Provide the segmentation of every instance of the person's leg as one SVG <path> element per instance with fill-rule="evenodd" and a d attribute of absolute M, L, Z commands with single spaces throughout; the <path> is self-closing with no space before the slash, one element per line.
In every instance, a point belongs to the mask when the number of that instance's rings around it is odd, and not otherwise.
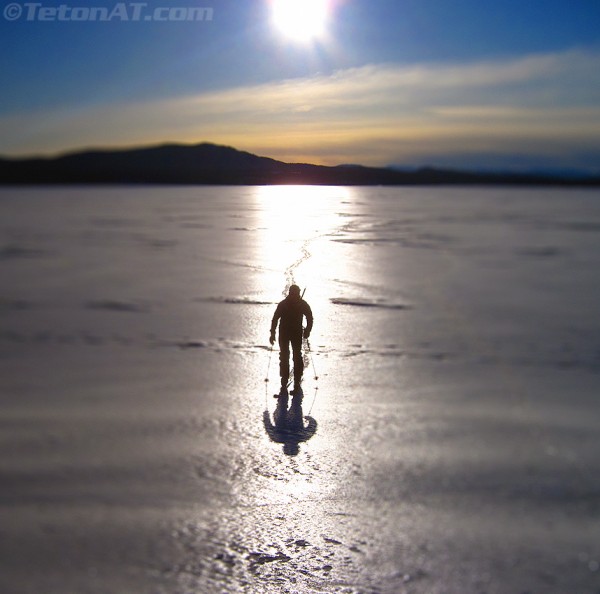
<path fill-rule="evenodd" d="M 280 367 L 281 387 L 283 388 L 287 387 L 287 384 L 289 380 L 289 358 L 290 354 L 289 347 L 289 340 L 287 336 L 283 336 L 280 332 L 279 337 L 280 355 L 279 353 L 280 361 Z"/>
<path fill-rule="evenodd" d="M 291 340 L 293 353 L 294 371 L 294 380 L 295 388 L 300 387 L 301 380 L 302 380 L 304 365 L 302 354 L 302 336 L 300 335 L 292 338 Z"/>

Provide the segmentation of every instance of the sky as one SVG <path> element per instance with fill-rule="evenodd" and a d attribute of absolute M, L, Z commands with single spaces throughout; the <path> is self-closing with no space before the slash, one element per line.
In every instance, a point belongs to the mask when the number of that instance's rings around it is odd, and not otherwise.
<path fill-rule="evenodd" d="M 6 156 L 52 155 L 85 148 L 138 146 L 170 142 L 185 143 L 212 142 L 287 161 L 335 165 L 349 162 L 377 166 L 431 166 L 500 170 L 572 170 L 600 173 L 600 1 L 594 0 L 171 0 L 128 2 L 98 0 L 2 2 L 0 14 L 0 154 Z"/>

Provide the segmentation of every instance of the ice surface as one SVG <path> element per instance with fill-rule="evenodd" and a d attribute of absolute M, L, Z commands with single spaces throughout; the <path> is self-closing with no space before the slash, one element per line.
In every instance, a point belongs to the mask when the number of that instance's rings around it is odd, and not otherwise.
<path fill-rule="evenodd" d="M 402 593 L 596 593 L 600 592 L 600 315 L 600 195 L 594 190 L 452 188 L 178 187 L 54 188 L 0 190 L 0 591 L 13 594 L 278 592 Z M 277 351 L 270 355 L 268 336 L 273 309 L 293 281 L 302 287 L 316 317 L 302 399 L 277 400 Z"/>

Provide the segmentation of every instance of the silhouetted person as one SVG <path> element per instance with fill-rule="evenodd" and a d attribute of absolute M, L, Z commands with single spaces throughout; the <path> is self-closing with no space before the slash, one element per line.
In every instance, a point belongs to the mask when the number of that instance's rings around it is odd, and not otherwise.
<path fill-rule="evenodd" d="M 313 325 L 313 317 L 311 309 L 307 302 L 303 300 L 300 294 L 300 288 L 296 285 L 292 285 L 286 298 L 279 303 L 272 319 L 270 341 L 272 346 L 275 341 L 275 331 L 279 322 L 280 369 L 281 385 L 280 395 L 286 395 L 290 371 L 289 367 L 290 343 L 292 347 L 294 370 L 294 392 L 300 391 L 300 386 L 303 374 L 304 364 L 301 350 L 303 337 L 308 339 Z M 303 317 L 306 317 L 307 325 L 303 331 Z"/>

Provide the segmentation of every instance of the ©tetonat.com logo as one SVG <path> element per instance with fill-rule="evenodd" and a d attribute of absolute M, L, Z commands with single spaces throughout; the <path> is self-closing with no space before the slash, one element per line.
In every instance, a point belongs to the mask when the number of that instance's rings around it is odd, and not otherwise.
<path fill-rule="evenodd" d="M 42 3 L 34 2 L 19 3 L 11 2 L 3 10 L 4 19 L 8 21 L 63 22 L 204 22 L 213 20 L 214 9 L 210 7 L 196 7 L 175 6 L 150 8 L 146 2 L 119 2 L 110 7 L 78 6 L 63 4 L 56 6 L 46 6 Z"/>

